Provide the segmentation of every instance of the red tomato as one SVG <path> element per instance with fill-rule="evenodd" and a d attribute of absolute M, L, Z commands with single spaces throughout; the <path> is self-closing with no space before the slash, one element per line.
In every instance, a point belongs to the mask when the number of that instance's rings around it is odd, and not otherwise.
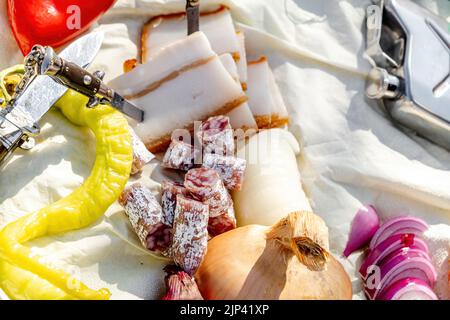
<path fill-rule="evenodd" d="M 8 16 L 11 27 L 18 44 L 23 54 L 27 54 L 35 44 L 46 45 L 57 47 L 66 43 L 78 36 L 88 29 L 93 22 L 112 6 L 115 0 L 12 0 L 8 0 Z"/>

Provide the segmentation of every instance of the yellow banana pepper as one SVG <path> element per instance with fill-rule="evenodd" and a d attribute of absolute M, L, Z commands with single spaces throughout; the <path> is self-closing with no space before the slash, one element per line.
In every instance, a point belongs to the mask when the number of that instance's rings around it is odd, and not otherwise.
<path fill-rule="evenodd" d="M 28 241 L 41 237 L 78 229 L 86 227 L 97 221 L 117 198 L 127 182 L 131 169 L 133 155 L 131 139 L 126 119 L 118 112 L 106 105 L 100 105 L 92 109 L 86 107 L 87 98 L 73 91 L 69 91 L 55 104 L 69 120 L 77 125 L 90 128 L 96 136 L 96 160 L 91 174 L 86 180 L 83 185 L 68 196 L 36 212 L 25 216 L 5 226 L 0 232 L 0 286 L 9 297 L 15 299 L 107 299 L 111 296 L 107 289 L 93 290 L 89 288 L 81 282 L 62 270 L 55 269 L 42 263 L 39 257 L 33 255 L 29 247 L 23 245 Z"/>

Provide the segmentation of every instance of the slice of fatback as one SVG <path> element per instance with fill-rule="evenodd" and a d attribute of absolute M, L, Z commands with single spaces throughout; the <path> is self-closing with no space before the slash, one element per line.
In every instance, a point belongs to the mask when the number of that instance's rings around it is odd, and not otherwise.
<path fill-rule="evenodd" d="M 143 28 L 141 41 L 142 49 L 141 59 L 144 64 L 152 52 L 175 41 L 185 38 L 187 34 L 187 24 L 185 12 L 171 14 L 153 17 Z M 221 5 L 218 10 L 200 13 L 200 29 L 206 36 L 210 42 L 212 48 L 217 54 L 228 53 L 232 54 L 235 61 L 239 60 L 240 45 L 233 23 L 229 9 Z"/>
<path fill-rule="evenodd" d="M 233 129 L 237 129 L 239 128 L 244 130 L 253 129 L 257 129 L 258 127 L 251 111 L 249 107 L 247 101 L 238 107 L 227 113 L 226 115 L 230 118 L 230 122 Z M 222 63 L 227 70 L 236 82 L 239 83 L 239 77 L 237 68 L 231 55 L 229 54 L 223 54 L 219 56 Z"/>
<path fill-rule="evenodd" d="M 211 44 L 212 49 L 219 55 L 226 53 L 231 54 L 238 67 L 238 73 L 244 89 L 246 87 L 247 75 L 246 69 L 247 65 L 245 49 L 245 43 L 244 34 L 235 30 L 229 9 L 224 6 L 220 6 L 219 8 L 213 11 L 203 12 L 200 15 L 200 31 L 204 32 Z M 149 54 L 158 49 L 178 40 L 185 38 L 187 33 L 187 24 L 185 12 L 171 14 L 154 17 L 143 27 L 141 42 L 141 62 L 147 61 Z"/>
<path fill-rule="evenodd" d="M 111 81 L 109 85 L 133 103 L 145 111 L 145 119 L 141 124 L 130 120 L 135 131 L 150 151 L 154 153 L 164 151 L 170 143 L 172 132 L 177 129 L 185 129 L 192 130 L 195 121 L 202 121 L 211 116 L 225 114 L 242 105 L 248 100 L 241 87 L 230 75 L 215 52 L 211 48 L 206 36 L 200 31 L 156 51 L 149 56 L 147 62 L 138 66 L 129 72 Z"/>
<path fill-rule="evenodd" d="M 248 97 L 248 103 L 256 121 L 259 129 L 263 129 L 279 127 L 286 125 L 289 121 L 288 113 L 280 92 L 275 80 L 274 76 L 268 64 L 266 57 L 262 56 L 259 60 L 248 62 L 248 72 L 247 89 L 246 93 Z"/>
<path fill-rule="evenodd" d="M 274 74 L 269 66 L 266 61 L 269 72 L 268 71 L 270 89 L 274 102 L 274 106 L 271 117 L 271 126 L 272 128 L 284 126 L 289 123 L 289 115 L 278 85 L 277 85 Z"/>
<path fill-rule="evenodd" d="M 258 128 L 262 129 L 271 127 L 271 122 L 272 106 L 273 104 L 269 89 L 268 71 L 260 59 L 256 61 L 250 61 L 248 64 L 248 77 L 246 94 L 248 98 L 248 103 L 251 111 L 256 121 Z"/>
<path fill-rule="evenodd" d="M 245 36 L 243 32 L 241 31 L 237 31 L 237 35 L 239 43 L 239 59 L 240 60 L 236 61 L 237 69 L 239 75 L 240 81 L 244 90 L 246 90 L 247 86 L 248 73 L 247 70 L 247 61 L 245 43 Z"/>

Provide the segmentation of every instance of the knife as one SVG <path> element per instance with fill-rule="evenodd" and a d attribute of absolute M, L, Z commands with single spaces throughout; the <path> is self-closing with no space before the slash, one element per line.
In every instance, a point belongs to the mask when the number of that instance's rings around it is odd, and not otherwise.
<path fill-rule="evenodd" d="M 0 166 L 11 155 L 16 148 L 21 146 L 31 137 L 39 133 L 39 129 L 38 122 L 42 117 L 59 98 L 65 94 L 68 88 L 56 82 L 49 77 L 45 76 L 37 75 L 30 83 L 25 86 L 21 82 L 21 93 L 13 98 L 12 102 L 4 109 L 0 110 Z M 84 68 L 90 64 L 100 49 L 103 39 L 103 33 L 92 33 L 82 37 L 72 43 L 61 52 L 60 56 L 66 60 L 71 62 Z"/>
<path fill-rule="evenodd" d="M 199 31 L 199 4 L 200 0 L 187 0 L 186 5 L 186 12 L 188 24 L 188 35 L 189 35 L 198 31 Z"/>
<path fill-rule="evenodd" d="M 116 109 L 139 122 L 144 121 L 144 111 L 140 109 L 125 99 L 119 94 L 102 82 L 104 73 L 97 71 L 92 74 L 75 63 L 71 62 L 56 54 L 52 48 L 47 47 L 42 61 L 37 72 L 42 75 L 47 75 L 57 82 L 82 94 L 90 98 L 88 107 L 94 107 L 100 103 L 105 103 L 110 105 Z"/>

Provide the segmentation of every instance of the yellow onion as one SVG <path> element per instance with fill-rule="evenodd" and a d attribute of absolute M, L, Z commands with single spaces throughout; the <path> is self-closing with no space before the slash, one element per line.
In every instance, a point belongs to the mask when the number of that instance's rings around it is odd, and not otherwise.
<path fill-rule="evenodd" d="M 293 212 L 273 226 L 252 225 L 241 227 L 218 236 L 209 241 L 207 254 L 195 276 L 200 291 L 204 299 L 351 299 L 352 295 L 350 279 L 340 264 L 328 251 L 328 230 L 323 220 L 312 212 Z"/>

